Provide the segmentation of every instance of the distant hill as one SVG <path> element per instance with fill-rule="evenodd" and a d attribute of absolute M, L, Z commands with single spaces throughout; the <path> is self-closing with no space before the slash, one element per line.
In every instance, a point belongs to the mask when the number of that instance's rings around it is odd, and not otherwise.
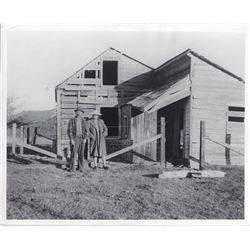
<path fill-rule="evenodd" d="M 56 110 L 54 109 L 50 109 L 52 110 L 38 111 L 31 111 L 33 110 L 27 111 L 23 111 L 13 116 L 12 120 L 15 120 L 21 123 L 28 124 L 32 124 L 42 122 L 52 118 L 56 116 Z"/>
<path fill-rule="evenodd" d="M 18 125 L 31 126 L 38 127 L 38 132 L 44 135 L 55 138 L 56 136 L 56 112 L 55 108 L 50 110 L 40 111 L 23 111 L 17 114 L 12 117 L 11 122 L 16 122 L 18 127 Z"/>

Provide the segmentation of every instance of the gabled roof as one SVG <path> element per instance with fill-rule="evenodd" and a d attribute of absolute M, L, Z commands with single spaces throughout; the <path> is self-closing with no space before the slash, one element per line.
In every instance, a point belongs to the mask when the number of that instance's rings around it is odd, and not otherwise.
<path fill-rule="evenodd" d="M 231 76 L 244 83 L 244 80 L 240 77 L 236 75 L 222 67 L 211 61 L 205 57 L 201 55 L 190 49 L 187 49 L 187 50 L 181 53 L 175 57 L 169 60 L 158 67 L 153 71 L 156 72 L 173 62 L 179 59 L 184 56 L 189 55 L 191 55 L 207 63 L 223 72 Z"/>
<path fill-rule="evenodd" d="M 147 67 L 152 70 L 155 69 L 143 63 L 136 59 L 131 57 L 126 54 L 119 51 L 111 47 L 108 49 L 111 49 L 115 51 L 128 58 L 135 61 L 136 62 L 141 64 L 146 67 Z"/>
<path fill-rule="evenodd" d="M 91 63 L 104 54 L 108 51 L 111 50 L 113 50 L 122 55 L 136 62 L 141 64 L 146 67 L 147 67 L 152 70 L 153 70 L 153 68 L 141 62 L 136 59 L 129 56 L 117 50 L 112 47 L 110 47 L 108 48 L 100 54 L 94 58 L 78 70 L 62 82 L 57 85 L 56 85 L 55 89 L 56 89 L 62 84 L 68 80 L 73 76 L 89 65 Z"/>

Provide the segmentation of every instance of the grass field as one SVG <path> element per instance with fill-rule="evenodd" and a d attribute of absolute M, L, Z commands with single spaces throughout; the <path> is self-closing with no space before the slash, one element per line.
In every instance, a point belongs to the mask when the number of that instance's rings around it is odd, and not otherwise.
<path fill-rule="evenodd" d="M 165 170 L 157 164 L 135 165 L 110 162 L 110 169 L 106 171 L 100 168 L 93 170 L 89 168 L 82 173 L 73 174 L 52 165 L 35 162 L 19 162 L 13 159 L 8 161 L 7 168 L 7 219 L 14 219 L 244 219 L 244 169 L 239 167 L 221 168 L 227 175 L 223 178 L 206 178 L 198 179 L 194 178 L 178 179 L 161 179 L 155 178 L 156 174 L 161 173 Z"/>

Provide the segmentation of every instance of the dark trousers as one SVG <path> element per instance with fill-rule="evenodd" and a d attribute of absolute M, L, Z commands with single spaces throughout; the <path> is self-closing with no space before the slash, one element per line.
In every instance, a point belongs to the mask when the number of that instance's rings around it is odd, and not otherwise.
<path fill-rule="evenodd" d="M 72 171 L 75 171 L 78 165 L 79 170 L 81 170 L 85 167 L 87 166 L 87 161 L 85 158 L 84 154 L 86 142 L 86 139 L 84 143 L 84 138 L 81 136 L 76 136 L 75 140 L 75 145 L 71 145 L 71 154 L 70 163 L 70 167 Z"/>

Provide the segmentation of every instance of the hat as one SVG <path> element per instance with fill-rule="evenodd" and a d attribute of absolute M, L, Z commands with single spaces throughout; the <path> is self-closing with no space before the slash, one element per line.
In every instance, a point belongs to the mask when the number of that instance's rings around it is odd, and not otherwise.
<path fill-rule="evenodd" d="M 96 115 L 101 116 L 102 114 L 96 110 L 90 114 L 92 115 Z"/>
<path fill-rule="evenodd" d="M 84 110 L 78 107 L 73 111 L 77 112 L 78 111 L 82 111 L 80 112 L 84 113 Z"/>

